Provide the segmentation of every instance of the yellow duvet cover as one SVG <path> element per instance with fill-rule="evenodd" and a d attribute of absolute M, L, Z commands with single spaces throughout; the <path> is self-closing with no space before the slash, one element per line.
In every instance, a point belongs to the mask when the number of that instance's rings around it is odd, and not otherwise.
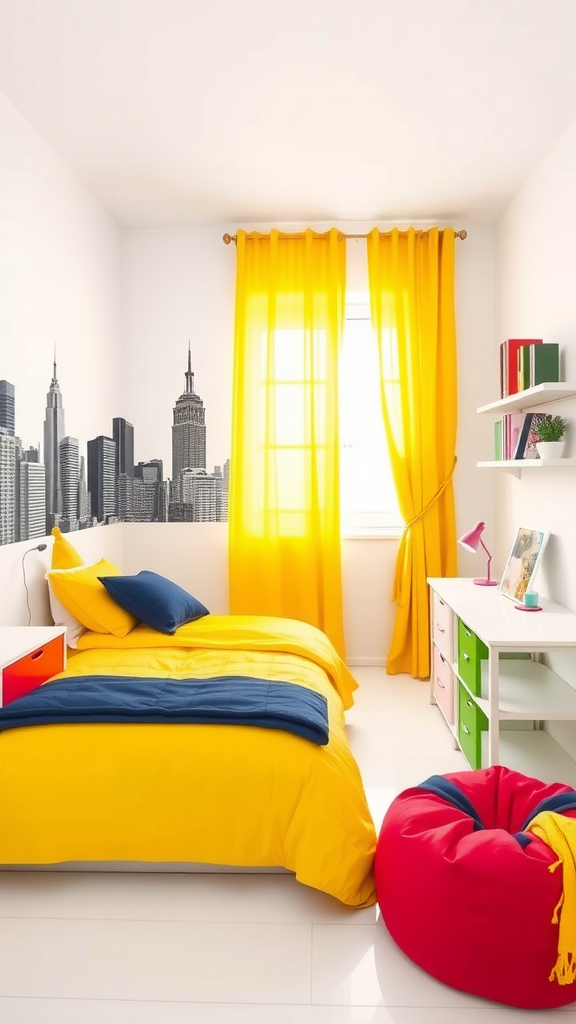
<path fill-rule="evenodd" d="M 118 675 L 178 678 L 241 675 L 293 682 L 324 694 L 328 703 L 330 740 L 324 747 L 281 730 L 235 725 L 90 723 L 41 725 L 0 732 L 0 864 L 41 864 L 84 861 L 189 862 L 252 867 L 279 866 L 294 872 L 299 881 L 333 895 L 350 906 L 364 907 L 375 902 L 372 868 L 376 837 L 359 772 L 345 733 L 343 709 L 351 706 L 356 682 L 324 634 L 314 627 L 295 620 L 249 616 L 208 616 L 179 628 L 172 637 L 139 625 L 123 639 L 91 632 L 84 633 L 62 676 Z"/>

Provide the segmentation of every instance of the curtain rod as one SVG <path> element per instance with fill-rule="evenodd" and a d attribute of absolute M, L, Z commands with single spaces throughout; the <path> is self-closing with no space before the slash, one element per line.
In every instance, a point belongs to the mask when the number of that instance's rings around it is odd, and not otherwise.
<path fill-rule="evenodd" d="M 342 232 L 339 232 L 339 238 L 354 239 L 367 238 L 369 234 L 350 234 Z M 223 236 L 223 241 L 227 246 L 232 242 L 236 243 L 237 235 L 232 235 L 226 232 Z M 455 232 L 455 237 L 464 240 L 467 236 L 467 231 L 464 229 Z M 286 233 L 282 232 L 284 238 L 292 238 L 301 237 L 302 232 L 294 234 Z"/>

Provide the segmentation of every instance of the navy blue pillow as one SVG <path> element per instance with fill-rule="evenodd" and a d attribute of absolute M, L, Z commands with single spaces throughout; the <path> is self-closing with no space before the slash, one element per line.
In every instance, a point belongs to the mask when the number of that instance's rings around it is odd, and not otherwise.
<path fill-rule="evenodd" d="M 144 570 L 133 576 L 123 575 L 98 577 L 111 597 L 120 607 L 129 612 L 141 622 L 163 633 L 173 634 L 180 625 L 209 614 L 208 609 L 198 600 L 178 585 L 166 578 L 152 571 Z"/>

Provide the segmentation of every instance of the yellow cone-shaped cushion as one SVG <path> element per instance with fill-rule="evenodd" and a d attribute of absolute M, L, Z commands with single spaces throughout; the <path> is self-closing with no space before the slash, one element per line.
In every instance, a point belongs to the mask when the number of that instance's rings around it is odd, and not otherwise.
<path fill-rule="evenodd" d="M 84 560 L 69 541 L 64 537 L 58 527 L 54 527 L 51 532 L 54 539 L 52 554 L 51 569 L 69 569 L 79 567 L 84 565 Z"/>

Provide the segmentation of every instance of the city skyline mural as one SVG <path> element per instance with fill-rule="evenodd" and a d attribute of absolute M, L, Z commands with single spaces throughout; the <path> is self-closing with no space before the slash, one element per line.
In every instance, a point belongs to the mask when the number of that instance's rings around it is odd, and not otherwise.
<path fill-rule="evenodd" d="M 26 448 L 27 432 L 17 422 L 18 390 L 13 382 L 0 378 L 0 545 L 44 537 L 57 525 L 65 533 L 117 522 L 192 522 L 227 521 L 228 514 L 229 459 L 208 471 L 206 464 L 206 412 L 202 398 L 196 393 L 191 361 L 191 351 L 189 343 L 184 390 L 175 400 L 172 410 L 170 476 L 166 476 L 167 466 L 152 452 L 146 461 L 134 462 L 135 426 L 121 416 L 112 418 L 111 430 L 86 440 L 66 432 L 65 401 L 58 380 L 56 355 L 52 364 L 52 377 L 47 391 L 43 427 L 43 441 Z"/>

